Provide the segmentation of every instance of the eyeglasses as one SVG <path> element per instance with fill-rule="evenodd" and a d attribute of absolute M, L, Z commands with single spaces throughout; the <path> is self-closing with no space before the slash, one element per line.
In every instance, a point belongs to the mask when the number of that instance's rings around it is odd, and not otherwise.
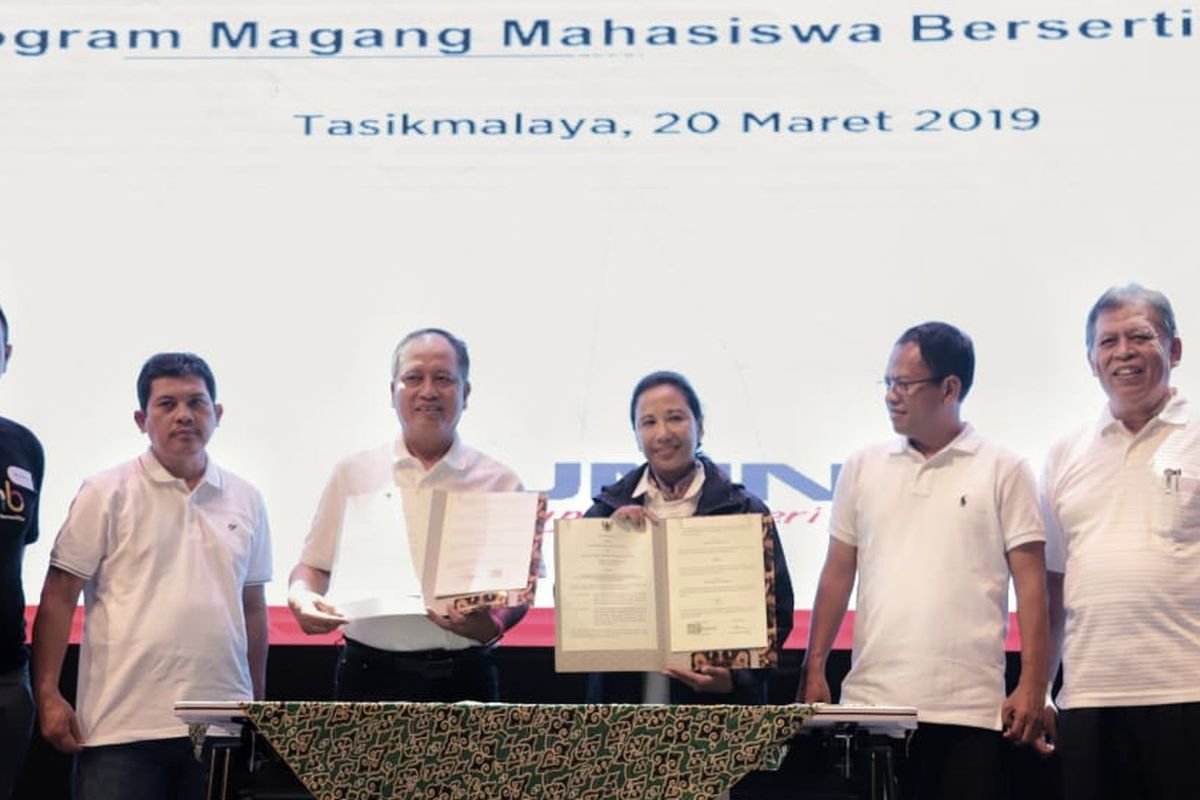
<path fill-rule="evenodd" d="M 938 383 L 945 379 L 945 375 L 919 379 L 903 379 L 886 377 L 879 382 L 884 388 L 886 393 L 894 388 L 899 394 L 907 396 L 919 385 L 929 383 Z"/>

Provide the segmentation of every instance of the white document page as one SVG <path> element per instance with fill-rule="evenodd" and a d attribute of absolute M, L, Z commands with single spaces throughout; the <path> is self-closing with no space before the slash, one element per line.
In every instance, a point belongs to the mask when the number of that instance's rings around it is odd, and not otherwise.
<path fill-rule="evenodd" d="M 763 537 L 761 518 L 757 515 L 689 517 L 667 521 L 667 561 L 671 596 L 670 619 L 670 648 L 672 652 L 736 648 L 762 648 L 767 643 Z"/>
<path fill-rule="evenodd" d="M 528 581 L 538 510 L 538 494 L 533 492 L 466 492 L 447 494 L 444 519 L 441 532 L 433 596 L 470 594 L 525 587 Z"/>
<path fill-rule="evenodd" d="M 607 520 L 595 519 L 558 520 L 555 537 L 557 572 L 557 613 L 560 617 L 561 648 L 565 651 L 622 650 L 653 650 L 658 648 L 653 538 L 649 529 L 634 530 L 616 524 L 606 527 Z"/>
<path fill-rule="evenodd" d="M 404 522 L 412 558 L 412 564 L 418 579 L 423 579 L 424 573 L 426 546 L 430 533 L 430 521 L 434 496 L 437 490 L 425 489 L 404 489 L 398 490 L 403 506 Z"/>
<path fill-rule="evenodd" d="M 424 616 L 426 605 L 422 597 L 421 584 L 414 562 L 406 518 L 406 505 L 399 489 L 347 498 L 338 546 L 331 577 L 330 600 L 343 615 L 350 619 L 409 614 Z M 416 538 L 423 540 L 425 532 L 422 528 Z"/>

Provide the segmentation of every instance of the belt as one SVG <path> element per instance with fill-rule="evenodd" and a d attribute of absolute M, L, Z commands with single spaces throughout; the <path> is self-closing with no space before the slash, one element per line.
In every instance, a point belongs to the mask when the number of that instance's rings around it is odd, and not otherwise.
<path fill-rule="evenodd" d="M 456 663 L 462 663 L 490 658 L 492 648 L 484 646 L 475 646 L 456 650 L 436 649 L 409 651 L 393 651 L 376 648 L 346 637 L 345 644 L 347 653 L 368 663 L 397 671 L 422 674 L 428 677 L 447 677 L 451 674 Z"/>

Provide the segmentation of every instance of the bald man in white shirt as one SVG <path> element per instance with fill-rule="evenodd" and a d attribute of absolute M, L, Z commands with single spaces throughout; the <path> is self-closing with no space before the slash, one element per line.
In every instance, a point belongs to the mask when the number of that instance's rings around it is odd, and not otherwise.
<path fill-rule="evenodd" d="M 505 632 L 523 617 L 527 606 L 440 615 L 430 611 L 426 618 L 395 616 L 349 621 L 326 599 L 337 543 L 342 534 L 342 519 L 348 498 L 394 487 L 432 489 L 460 492 L 521 490 L 521 481 L 511 469 L 462 443 L 456 429 L 470 394 L 469 357 L 465 343 L 444 329 L 422 328 L 404 336 L 393 353 L 391 396 L 402 431 L 393 441 L 345 459 L 336 466 L 322 496 L 299 561 L 290 577 L 289 606 L 304 631 L 323 634 L 345 625 L 346 641 L 339 658 L 335 680 L 335 697 L 340 700 L 498 701 L 498 677 L 491 650 Z"/>

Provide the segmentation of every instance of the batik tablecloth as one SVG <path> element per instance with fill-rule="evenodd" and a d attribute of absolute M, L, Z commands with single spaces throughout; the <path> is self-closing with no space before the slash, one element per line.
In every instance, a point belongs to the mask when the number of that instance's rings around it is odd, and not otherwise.
<path fill-rule="evenodd" d="M 377 798 L 454 799 L 612 800 L 618 798 L 699 800 L 718 796 L 751 770 L 775 768 L 782 757 L 785 744 L 812 714 L 811 706 L 670 706 L 275 702 L 244 704 L 245 715 L 318 800 L 373 800 Z"/>

